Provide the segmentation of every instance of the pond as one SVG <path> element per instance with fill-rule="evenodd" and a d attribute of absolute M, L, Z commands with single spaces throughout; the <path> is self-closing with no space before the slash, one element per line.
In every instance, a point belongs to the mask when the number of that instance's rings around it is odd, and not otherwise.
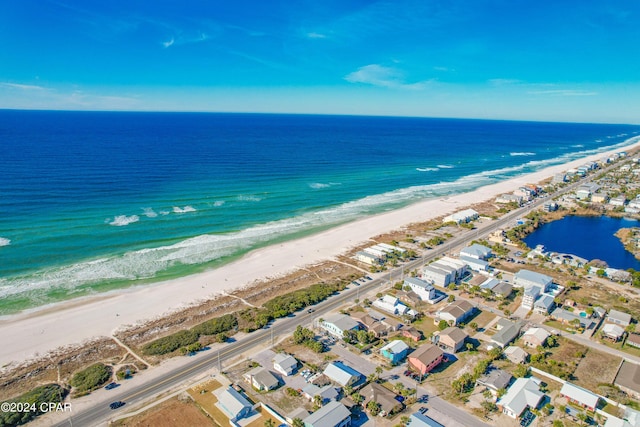
<path fill-rule="evenodd" d="M 531 249 L 540 244 L 544 245 L 549 251 L 554 252 L 573 254 L 588 260 L 599 259 L 605 261 L 611 268 L 626 269 L 631 268 L 640 271 L 640 261 L 631 253 L 625 249 L 623 243 L 614 235 L 620 228 L 640 227 L 640 221 L 624 218 L 576 216 L 568 216 L 562 219 L 543 225 L 523 240 Z"/>

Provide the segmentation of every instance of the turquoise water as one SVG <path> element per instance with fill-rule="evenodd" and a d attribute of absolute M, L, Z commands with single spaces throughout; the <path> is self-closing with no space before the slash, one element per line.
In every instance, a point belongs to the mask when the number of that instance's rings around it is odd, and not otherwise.
<path fill-rule="evenodd" d="M 253 249 L 304 235 L 429 198 L 469 191 L 488 184 L 595 153 L 626 146 L 640 130 L 639 126 L 380 117 L 228 114 L 54 112 L 0 111 L 0 270 L 0 314 L 89 294 L 194 273 L 226 263 Z"/>

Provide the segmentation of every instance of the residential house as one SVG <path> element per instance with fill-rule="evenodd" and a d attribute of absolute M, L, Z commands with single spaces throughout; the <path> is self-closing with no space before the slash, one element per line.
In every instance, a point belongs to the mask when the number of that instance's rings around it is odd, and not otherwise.
<path fill-rule="evenodd" d="M 329 333 L 339 338 L 344 338 L 344 332 L 351 330 L 360 330 L 360 324 L 349 316 L 341 314 L 334 314 L 327 316 L 319 326 Z"/>
<path fill-rule="evenodd" d="M 625 392 L 635 399 L 640 399 L 640 365 L 624 360 L 622 363 L 614 380 L 614 385 L 618 386 L 621 390 Z"/>
<path fill-rule="evenodd" d="M 466 264 L 472 270 L 478 272 L 485 272 L 489 270 L 489 263 L 485 260 L 460 255 L 459 259 Z"/>
<path fill-rule="evenodd" d="M 549 332 L 542 328 L 533 327 L 528 329 L 522 336 L 522 340 L 525 345 L 529 347 L 535 348 L 541 346 L 545 346 L 547 338 L 551 335 Z"/>
<path fill-rule="evenodd" d="M 599 396 L 583 388 L 568 382 L 565 382 L 560 391 L 560 395 L 567 398 L 569 402 L 576 404 L 590 411 L 594 412 L 598 406 Z"/>
<path fill-rule="evenodd" d="M 533 312 L 544 315 L 548 315 L 554 307 L 555 303 L 553 295 L 547 294 L 543 294 L 533 303 Z"/>
<path fill-rule="evenodd" d="M 294 374 L 296 370 L 298 365 L 298 361 L 294 357 L 290 355 L 279 353 L 274 356 L 273 362 L 273 366 L 275 370 L 285 376 L 289 376 Z"/>
<path fill-rule="evenodd" d="M 620 326 L 613 324 L 608 323 L 603 326 L 602 331 L 603 337 L 610 339 L 616 342 L 620 340 L 624 336 L 625 330 Z"/>
<path fill-rule="evenodd" d="M 393 296 L 389 295 L 384 295 L 384 296 L 374 301 L 373 301 L 372 305 L 377 308 L 393 315 L 400 316 L 407 315 L 413 317 L 418 314 L 417 313 L 404 304 L 397 298 Z"/>
<path fill-rule="evenodd" d="M 553 176 L 551 183 L 554 184 L 560 184 L 564 183 L 568 180 L 566 174 L 562 173 L 558 173 Z"/>
<path fill-rule="evenodd" d="M 422 300 L 422 299 L 419 295 L 412 291 L 408 291 L 400 290 L 396 292 L 396 296 L 403 302 L 410 305 L 415 305 L 419 304 Z"/>
<path fill-rule="evenodd" d="M 314 384 L 309 384 L 303 388 L 302 391 L 303 396 L 310 401 L 314 400 L 316 396 L 319 396 L 321 401 L 323 405 L 333 400 L 337 400 L 339 393 L 338 389 L 332 385 L 327 385 L 320 387 Z"/>
<path fill-rule="evenodd" d="M 554 212 L 558 210 L 559 206 L 556 202 L 551 201 L 543 204 L 543 211 L 546 212 Z"/>
<path fill-rule="evenodd" d="M 546 292 L 552 283 L 552 278 L 546 275 L 539 273 L 523 269 L 517 272 L 514 276 L 514 286 L 522 288 L 528 288 L 532 286 L 537 286 L 541 288 L 542 292 Z"/>
<path fill-rule="evenodd" d="M 604 204 L 608 202 L 609 198 L 608 194 L 604 193 L 595 193 L 597 194 L 592 194 L 591 199 L 592 203 L 602 203 Z"/>
<path fill-rule="evenodd" d="M 305 427 L 348 427 L 351 423 L 351 413 L 341 402 L 332 401 L 304 419 L 303 422 Z"/>
<path fill-rule="evenodd" d="M 576 314 L 560 307 L 558 307 L 552 311 L 551 316 L 554 319 L 559 321 L 564 324 L 568 324 L 572 325 L 577 324 L 581 327 L 586 329 L 590 329 L 594 327 L 596 323 L 594 320 L 588 317 L 583 317 Z"/>
<path fill-rule="evenodd" d="M 508 298 L 511 294 L 513 290 L 513 286 L 510 284 L 505 282 L 501 282 L 495 286 L 492 290 L 493 293 L 498 297 L 503 299 Z"/>
<path fill-rule="evenodd" d="M 527 408 L 531 408 L 535 409 L 539 406 L 545 395 L 540 390 L 540 381 L 532 378 L 518 378 L 509 388 L 506 393 L 498 400 L 497 404 L 504 414 L 515 419 L 519 418 Z"/>
<path fill-rule="evenodd" d="M 368 252 L 362 251 L 358 251 L 355 256 L 356 260 L 366 264 L 369 265 L 380 265 L 384 263 L 384 259 Z"/>
<path fill-rule="evenodd" d="M 440 348 L 432 344 L 424 344 L 408 356 L 408 366 L 417 371 L 422 375 L 425 375 L 439 365 L 444 360 L 444 353 Z"/>
<path fill-rule="evenodd" d="M 485 374 L 480 377 L 476 382 L 476 386 L 483 387 L 491 392 L 495 397 L 500 389 L 507 389 L 509 385 L 513 379 L 512 375 L 506 371 L 496 368 L 492 368 Z"/>
<path fill-rule="evenodd" d="M 415 412 L 409 417 L 409 421 L 405 427 L 444 427 L 444 426 L 421 412 Z"/>
<path fill-rule="evenodd" d="M 455 353 L 460 350 L 464 347 L 465 341 L 468 337 L 468 334 L 461 329 L 457 327 L 449 327 L 439 332 L 440 333 L 434 337 L 434 343 L 444 350 L 451 353 Z"/>
<path fill-rule="evenodd" d="M 246 382 L 250 384 L 256 389 L 260 391 L 267 391 L 275 389 L 279 386 L 279 381 L 270 371 L 265 368 L 261 367 L 257 367 L 243 375 Z"/>
<path fill-rule="evenodd" d="M 625 344 L 633 347 L 640 348 L 640 334 L 630 333 L 627 337 Z"/>
<path fill-rule="evenodd" d="M 626 197 L 624 195 L 620 195 L 609 200 L 609 205 L 613 206 L 614 207 L 624 207 L 627 201 Z"/>
<path fill-rule="evenodd" d="M 297 418 L 301 420 L 302 420 L 309 416 L 310 414 L 306 409 L 302 408 L 297 408 L 285 416 L 285 420 L 291 425 L 293 424 L 293 420 Z"/>
<path fill-rule="evenodd" d="M 405 279 L 403 285 L 404 287 L 408 286 L 411 290 L 413 292 L 419 296 L 421 300 L 426 301 L 436 300 L 436 292 L 434 286 L 430 283 L 421 279 L 413 277 L 409 277 Z"/>
<path fill-rule="evenodd" d="M 632 319 L 631 315 L 623 312 L 612 309 L 610 310 L 606 319 L 607 322 L 612 323 L 619 325 L 623 327 L 627 327 L 631 323 Z"/>
<path fill-rule="evenodd" d="M 384 323 L 379 320 L 372 317 L 366 312 L 353 312 L 350 316 L 363 325 L 366 330 L 373 333 L 377 338 L 387 335 L 393 328 L 389 325 Z"/>
<path fill-rule="evenodd" d="M 491 342 L 497 345 L 502 348 L 506 347 L 509 344 L 517 338 L 520 332 L 522 325 L 518 322 L 513 322 L 506 319 L 501 318 L 496 325 L 498 332 L 491 337 Z"/>
<path fill-rule="evenodd" d="M 330 362 L 322 373 L 326 376 L 332 381 L 344 387 L 348 385 L 352 385 L 356 383 L 363 377 L 362 374 L 353 368 L 343 363 L 338 361 L 339 362 Z"/>
<path fill-rule="evenodd" d="M 398 397 L 395 393 L 379 384 L 372 381 L 359 392 L 364 397 L 363 406 L 364 408 L 371 401 L 378 403 L 381 410 L 380 415 L 384 416 L 401 411 L 405 406 L 397 399 Z"/>
<path fill-rule="evenodd" d="M 510 346 L 504 349 L 503 353 L 508 360 L 515 364 L 519 364 L 526 363 L 528 357 L 528 353 L 519 347 L 515 346 Z"/>
<path fill-rule="evenodd" d="M 397 365 L 401 363 L 405 358 L 410 348 L 406 343 L 400 340 L 393 340 L 388 343 L 383 347 L 380 350 L 381 355 L 390 361 L 392 365 Z"/>
<path fill-rule="evenodd" d="M 507 204 L 514 203 L 518 205 L 519 206 L 521 205 L 523 201 L 523 197 L 521 195 L 511 194 L 502 194 L 495 199 L 495 203 L 500 204 Z"/>
<path fill-rule="evenodd" d="M 447 216 L 443 218 L 443 223 L 451 222 L 455 222 L 456 224 L 467 223 L 474 220 L 479 217 L 479 213 L 472 209 L 467 209 Z"/>
<path fill-rule="evenodd" d="M 542 289 L 540 286 L 534 285 L 525 288 L 524 294 L 522 299 L 521 306 L 529 310 L 533 310 L 534 303 L 541 293 Z"/>
<path fill-rule="evenodd" d="M 458 259 L 453 258 L 448 256 L 444 256 L 430 265 L 436 265 L 442 268 L 449 267 L 452 272 L 453 281 L 457 281 L 466 274 L 468 269 L 466 263 Z"/>
<path fill-rule="evenodd" d="M 414 341 L 414 342 L 418 342 L 424 338 L 422 331 L 419 330 L 411 326 L 405 326 L 407 327 L 402 327 L 401 330 L 402 336 L 410 339 Z"/>
<path fill-rule="evenodd" d="M 217 399 L 216 405 L 233 423 L 240 419 L 248 417 L 251 414 L 253 405 L 241 394 L 232 387 L 230 386 L 224 389 L 219 389 L 213 392 Z"/>
<path fill-rule="evenodd" d="M 473 244 L 469 246 L 464 248 L 460 252 L 460 256 L 461 256 L 483 260 L 487 260 L 492 257 L 492 250 L 484 245 L 477 244 Z"/>
<path fill-rule="evenodd" d="M 436 313 L 435 324 L 439 323 L 439 321 L 444 320 L 448 322 L 451 326 L 455 326 L 463 322 L 473 314 L 476 308 L 469 302 L 465 300 L 458 300 L 441 309 L 441 310 Z"/>

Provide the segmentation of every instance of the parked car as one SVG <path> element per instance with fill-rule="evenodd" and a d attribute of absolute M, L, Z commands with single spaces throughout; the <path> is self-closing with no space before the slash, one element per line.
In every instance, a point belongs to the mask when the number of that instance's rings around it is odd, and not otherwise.
<path fill-rule="evenodd" d="M 314 310 L 316 309 L 310 308 L 306 311 L 309 313 L 312 313 L 316 311 Z"/>
<path fill-rule="evenodd" d="M 107 390 L 110 390 L 115 388 L 119 386 L 120 384 L 113 382 L 112 382 L 105 386 L 106 391 Z"/>
<path fill-rule="evenodd" d="M 121 401 L 116 401 L 114 402 L 113 402 L 109 405 L 110 409 L 114 410 L 119 408 L 125 405 L 125 402 Z"/>

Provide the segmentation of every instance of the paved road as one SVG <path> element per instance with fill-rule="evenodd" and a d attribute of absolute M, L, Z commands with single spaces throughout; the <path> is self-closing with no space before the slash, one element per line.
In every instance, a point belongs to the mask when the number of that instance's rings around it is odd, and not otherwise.
<path fill-rule="evenodd" d="M 466 233 L 450 240 L 437 248 L 427 251 L 423 257 L 407 263 L 371 281 L 344 291 L 317 305 L 314 313 L 303 312 L 291 317 L 274 322 L 269 328 L 257 331 L 236 342 L 228 344 L 218 351 L 213 351 L 203 358 L 199 357 L 149 382 L 126 391 L 111 394 L 113 401 L 120 400 L 126 402 L 129 407 L 149 400 L 181 384 L 218 366 L 226 360 L 236 357 L 259 344 L 268 342 L 278 335 L 291 333 L 297 325 L 310 324 L 314 319 L 337 308 L 346 302 L 385 284 L 388 281 L 399 280 L 407 269 L 415 269 L 441 255 L 472 240 L 484 237 L 495 230 L 503 228 L 510 222 L 542 204 L 549 198 L 533 201 L 530 205 L 513 211 L 494 221 L 470 233 Z M 120 410 L 114 411 L 101 402 L 88 409 L 75 414 L 66 420 L 54 425 L 59 426 L 93 426 L 103 424 Z M 556 196 L 571 191 L 580 184 L 587 182 L 592 178 L 587 178 L 572 184 L 552 196 Z M 445 408 L 444 401 L 439 405 Z M 477 420 L 472 415 L 470 419 Z"/>

